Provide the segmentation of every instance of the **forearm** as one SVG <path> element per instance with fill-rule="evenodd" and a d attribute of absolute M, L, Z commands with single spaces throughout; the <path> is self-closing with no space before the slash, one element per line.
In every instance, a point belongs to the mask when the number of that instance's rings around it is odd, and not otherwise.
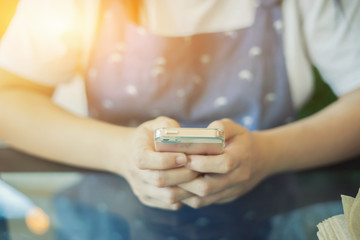
<path fill-rule="evenodd" d="M 0 92 L 0 139 L 4 140 L 12 146 L 23 151 L 52 160 L 63 163 L 86 167 L 103 170 L 107 170 L 111 169 L 117 172 L 121 172 L 121 165 L 120 161 L 126 157 L 127 149 L 127 142 L 131 129 L 112 125 L 94 120 L 79 117 L 69 113 L 52 103 L 48 96 L 34 92 L 20 89 L 14 89 Z"/>
<path fill-rule="evenodd" d="M 284 126 L 265 131 L 255 133 L 257 139 L 260 145 L 260 156 L 263 160 L 265 165 L 269 167 L 271 172 L 275 173 L 285 171 L 299 170 L 334 163 L 360 154 L 360 89 L 348 95 L 343 97 L 325 109 L 318 113 L 303 120 Z"/>

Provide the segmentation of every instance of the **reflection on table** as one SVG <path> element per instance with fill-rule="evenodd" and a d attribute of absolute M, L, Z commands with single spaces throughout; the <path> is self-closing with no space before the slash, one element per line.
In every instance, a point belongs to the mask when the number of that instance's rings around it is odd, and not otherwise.
<path fill-rule="evenodd" d="M 244 239 L 316 239 L 317 224 L 328 217 L 342 213 L 340 194 L 353 196 L 357 193 L 360 183 L 360 161 L 353 161 L 349 164 L 293 174 L 283 174 L 267 179 L 249 193 L 235 201 L 224 205 L 215 205 L 197 210 L 185 207 L 178 211 L 167 211 L 146 207 L 139 202 L 123 178 L 111 174 L 91 171 L 48 162 L 10 149 L 0 149 L 0 178 L 30 201 L 36 207 L 41 207 L 51 224 L 45 233 L 37 233 L 26 221 L 26 215 L 0 217 L 0 240 L 46 239 L 69 240 L 82 239 L 159 240 L 213 239 L 217 240 Z"/>
<path fill-rule="evenodd" d="M 32 174 L 32 180 L 24 173 L 12 178 L 13 173 L 2 174 L 3 179 L 10 184 L 21 190 L 49 215 L 51 222 L 51 227 L 45 235 L 36 235 L 27 229 L 23 219 L 4 219 L 0 221 L 1 239 L 56 239 L 60 240 L 81 239 L 138 239 L 153 240 L 213 239 L 220 240 L 243 239 L 316 239 L 316 224 L 328 217 L 342 213 L 340 194 L 354 195 L 360 185 L 360 174 L 357 170 L 337 171 L 313 171 L 294 174 L 285 174 L 272 177 L 262 183 L 252 191 L 234 202 L 223 205 L 215 205 L 195 210 L 185 206 L 180 211 L 167 211 L 147 207 L 141 204 L 133 194 L 128 184 L 121 177 L 106 173 L 90 172 L 76 173 L 76 181 L 68 181 L 75 173 L 56 173 Z M 67 184 L 60 184 L 62 178 Z M 23 176 L 24 183 L 18 176 Z M 31 185 L 38 186 L 31 190 Z"/>

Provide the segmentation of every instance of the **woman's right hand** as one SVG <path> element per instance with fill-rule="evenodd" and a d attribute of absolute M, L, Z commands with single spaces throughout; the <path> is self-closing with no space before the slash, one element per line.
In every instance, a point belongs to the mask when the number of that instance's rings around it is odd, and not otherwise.
<path fill-rule="evenodd" d="M 165 117 L 159 117 L 153 120 L 149 121 L 142 124 L 134 130 L 130 143 L 128 157 L 122 164 L 122 174 L 131 186 L 134 193 L 140 200 L 144 204 L 153 207 L 172 210 L 178 210 L 182 205 L 181 200 L 191 197 L 193 194 L 177 186 L 179 184 L 189 182 L 197 177 L 198 173 L 184 167 L 187 162 L 187 156 L 182 153 L 156 152 L 154 146 L 154 129 L 161 127 L 179 127 L 179 125 L 175 120 Z"/>

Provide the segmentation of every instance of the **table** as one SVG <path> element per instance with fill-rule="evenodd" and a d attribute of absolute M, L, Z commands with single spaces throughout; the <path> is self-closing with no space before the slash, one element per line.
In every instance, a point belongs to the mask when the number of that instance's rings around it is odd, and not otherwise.
<path fill-rule="evenodd" d="M 178 211 L 167 211 L 146 207 L 139 202 L 132 192 L 128 184 L 120 177 L 109 173 L 92 171 L 48 162 L 7 148 L 0 150 L 0 180 L 26 199 L 30 209 L 36 206 L 42 208 L 49 220 L 49 225 L 41 234 L 28 224 L 26 216 L 28 209 L 20 210 L 22 206 L 17 207 L 18 215 L 1 217 L 1 204 L 0 208 L 0 239 L 6 240 L 29 239 L 52 239 L 65 240 L 96 239 L 125 240 L 129 239 L 144 240 L 160 240 L 213 239 L 217 240 L 250 239 L 316 239 L 317 224 L 324 219 L 342 213 L 340 194 L 355 196 L 360 186 L 360 172 L 359 161 L 353 160 L 348 164 L 297 173 L 282 174 L 268 178 L 248 194 L 231 203 L 223 205 L 215 205 L 195 210 L 185 206 Z M 0 201 L 6 196 L 0 192 Z"/>

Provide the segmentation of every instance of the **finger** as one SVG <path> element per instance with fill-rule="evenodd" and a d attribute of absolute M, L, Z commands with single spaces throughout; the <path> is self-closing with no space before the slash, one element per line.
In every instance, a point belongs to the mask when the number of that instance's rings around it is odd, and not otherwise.
<path fill-rule="evenodd" d="M 143 180 L 143 181 L 158 187 L 165 187 L 177 185 L 183 183 L 188 182 L 196 178 L 199 174 L 199 173 L 186 168 L 176 168 L 178 169 L 164 170 L 143 170 L 143 173 L 140 175 Z"/>
<path fill-rule="evenodd" d="M 232 198 L 235 199 L 240 196 L 242 192 L 242 188 L 238 186 L 233 187 L 225 190 L 205 197 L 194 196 L 187 199 L 182 200 L 182 204 L 183 203 L 193 208 L 198 208 L 203 207 L 219 202 L 219 203 L 224 199 L 228 199 Z"/>
<path fill-rule="evenodd" d="M 242 183 L 232 187 L 234 191 L 233 192 L 233 193 L 228 196 L 230 197 L 226 197 L 225 194 L 223 197 L 216 201 L 216 203 L 226 203 L 232 201 L 241 196 L 245 194 L 255 187 L 261 180 L 262 178 L 258 176 L 259 177 L 254 177 L 250 180 Z M 231 190 L 230 188 L 229 190 Z"/>
<path fill-rule="evenodd" d="M 178 186 L 185 190 L 201 197 L 204 197 L 222 191 L 227 188 L 231 188 L 233 184 L 232 185 L 232 180 L 231 176 L 226 175 L 212 174 L 207 174 L 205 175 L 197 178 L 189 182 L 180 184 Z"/>
<path fill-rule="evenodd" d="M 154 207 L 165 209 L 171 209 L 175 210 L 180 208 L 182 204 L 180 201 L 187 198 L 192 196 L 193 194 L 182 189 L 176 187 L 172 188 L 158 188 L 143 182 L 140 178 L 130 178 L 129 183 L 133 192 L 140 200 L 143 204 Z"/>
<path fill-rule="evenodd" d="M 203 173 L 228 173 L 240 165 L 240 163 L 239 159 L 235 159 L 230 153 L 229 149 L 225 149 L 225 153 L 218 155 L 189 155 L 186 167 L 192 170 Z"/>
<path fill-rule="evenodd" d="M 180 124 L 175 120 L 174 119 L 163 116 L 159 116 L 161 117 L 158 117 L 152 121 L 149 121 L 149 125 L 148 123 L 147 127 L 150 128 L 152 131 L 158 128 L 167 127 L 172 127 L 176 128 L 180 127 Z"/>
<path fill-rule="evenodd" d="M 128 179 L 128 181 L 134 194 L 138 197 L 141 198 L 148 198 L 159 199 L 157 200 L 167 203 L 165 204 L 170 204 L 178 202 L 193 195 L 193 194 L 183 189 L 176 186 L 172 187 L 160 188 L 149 184 L 145 182 L 139 177 L 133 177 Z M 140 171 L 137 171 L 138 176 Z"/>
<path fill-rule="evenodd" d="M 214 201 L 214 203 L 221 204 L 228 203 L 235 200 L 249 191 L 250 189 L 249 184 L 242 184 L 244 185 L 239 185 L 235 186 L 231 189 L 225 190 L 229 192 L 224 192 L 224 193 L 218 200 Z M 231 194 L 228 193 L 231 192 Z M 251 183 L 250 185 L 251 187 Z"/>
<path fill-rule="evenodd" d="M 138 150 L 135 154 L 135 161 L 137 165 L 140 169 L 167 169 L 176 168 L 185 165 L 187 161 L 186 155 L 182 153 L 160 153 L 155 151 L 154 144 L 154 140 L 153 131 L 158 127 L 170 126 L 173 127 L 180 126 L 175 120 L 168 118 L 164 117 L 160 117 L 146 124 L 146 126 L 139 128 L 139 132 L 135 142 L 136 146 Z"/>
<path fill-rule="evenodd" d="M 162 152 L 162 153 L 159 152 L 155 152 L 151 149 L 143 149 L 143 151 L 138 151 L 135 161 L 139 169 L 147 169 L 160 170 L 178 168 L 178 167 L 183 166 L 187 163 L 187 157 L 185 154 L 181 153 Z"/>
<path fill-rule="evenodd" d="M 135 161 L 137 166 L 141 169 L 167 169 L 176 168 L 185 165 L 187 161 L 186 155 L 182 153 L 175 153 L 167 152 L 165 153 L 155 152 L 154 148 L 153 131 L 149 136 L 149 130 L 143 129 L 144 133 L 141 136 L 137 137 L 136 143 L 136 148 L 138 149 L 135 153 Z"/>
<path fill-rule="evenodd" d="M 174 187 L 160 188 L 147 184 L 145 184 L 142 188 L 140 197 L 141 196 L 156 199 L 162 202 L 167 204 L 171 204 L 179 202 L 182 200 L 187 198 L 193 196 L 193 194 L 183 189 L 178 187 Z"/>
<path fill-rule="evenodd" d="M 208 128 L 218 128 L 224 131 L 225 136 L 225 140 L 231 139 L 233 137 L 238 134 L 242 134 L 241 133 L 246 130 L 241 126 L 233 121 L 233 120 L 226 118 L 223 119 L 214 121 L 208 125 Z"/>
<path fill-rule="evenodd" d="M 152 207 L 168 210 L 177 210 L 179 209 L 184 205 L 181 203 L 167 204 L 163 202 L 156 199 L 145 197 L 139 197 L 139 199 L 142 203 L 143 204 L 147 206 Z"/>

